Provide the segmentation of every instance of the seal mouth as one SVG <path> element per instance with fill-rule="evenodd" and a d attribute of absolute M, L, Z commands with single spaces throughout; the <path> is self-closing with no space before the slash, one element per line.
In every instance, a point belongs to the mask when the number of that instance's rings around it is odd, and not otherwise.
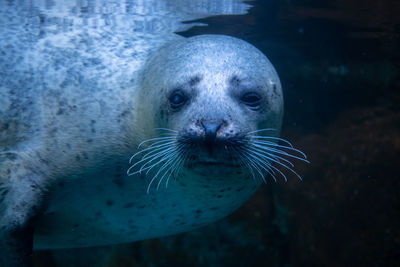
<path fill-rule="evenodd" d="M 277 131 L 274 129 L 262 129 L 246 133 L 242 136 L 238 136 L 225 139 L 215 139 L 211 142 L 198 137 L 184 136 L 180 135 L 178 131 L 163 128 L 158 130 L 166 131 L 159 137 L 153 138 L 146 140 L 139 144 L 138 151 L 130 159 L 131 166 L 127 171 L 127 175 L 144 174 L 149 175 L 151 179 L 147 189 L 148 194 L 152 184 L 157 184 L 157 190 L 164 180 L 166 188 L 171 177 L 176 178 L 183 167 L 207 177 L 226 175 L 231 174 L 239 168 L 246 169 L 249 174 L 255 179 L 259 177 L 266 183 L 266 176 L 269 175 L 276 181 L 277 174 L 281 176 L 287 181 L 287 176 L 277 167 L 282 167 L 294 174 L 301 180 L 301 176 L 294 170 L 294 164 L 291 160 L 296 159 L 304 162 L 309 163 L 305 154 L 301 151 L 295 148 L 290 142 L 275 135 L 261 135 L 260 132 Z"/>
<path fill-rule="evenodd" d="M 237 155 L 237 151 L 240 151 L 246 142 L 246 139 L 242 137 L 226 138 L 218 138 L 210 140 L 201 136 L 186 136 L 179 137 L 179 141 L 187 150 L 188 155 L 184 166 L 189 170 L 207 176 L 218 176 L 225 175 L 238 171 L 236 170 L 244 166 Z"/>
<path fill-rule="evenodd" d="M 245 143 L 246 143 L 246 139 L 242 138 L 234 138 L 228 139 L 216 140 L 212 142 L 195 138 L 183 137 L 178 140 L 188 151 L 188 160 L 196 164 L 201 164 L 213 166 L 214 165 L 238 165 L 238 159 L 235 155 L 237 150 L 241 150 Z"/>

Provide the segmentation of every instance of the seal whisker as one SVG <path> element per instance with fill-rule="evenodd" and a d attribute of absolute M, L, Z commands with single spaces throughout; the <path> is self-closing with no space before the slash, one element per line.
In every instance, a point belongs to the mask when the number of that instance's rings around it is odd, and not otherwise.
<path fill-rule="evenodd" d="M 145 155 L 143 158 L 131 166 L 128 170 L 132 169 L 133 168 L 141 163 L 145 161 L 148 161 L 142 165 L 141 169 L 137 172 L 132 173 L 131 175 L 140 172 L 143 168 L 143 167 L 147 165 L 156 159 L 161 157 L 168 153 L 170 151 L 174 149 L 174 147 L 173 146 L 165 150 L 157 151 L 156 154 L 151 155 L 147 156 L 146 155 L 150 154 L 155 152 L 156 151 L 152 151 L 146 154 Z"/>
<path fill-rule="evenodd" d="M 164 161 L 164 163 L 170 159 L 172 158 L 171 154 L 167 154 L 167 155 L 162 156 L 162 158 L 160 159 L 155 163 L 150 166 L 146 167 L 147 168 L 143 168 L 143 166 L 142 167 L 140 171 L 138 172 L 141 172 L 142 168 L 144 169 L 143 170 L 147 170 L 146 173 L 147 176 L 151 170 L 156 166 L 163 163 Z"/>
<path fill-rule="evenodd" d="M 287 159 L 283 157 L 282 157 L 278 155 L 282 155 L 282 154 L 283 153 L 276 153 L 267 152 L 271 150 L 267 149 L 266 149 L 262 147 L 256 146 L 252 145 L 254 146 L 251 146 L 251 149 L 260 153 L 263 155 L 268 156 L 266 157 L 271 157 L 279 161 L 283 161 L 290 165 L 292 167 L 296 166 L 294 164 L 294 163 Z M 287 154 L 283 154 L 283 155 L 288 156 L 290 157 L 292 155 Z"/>
<path fill-rule="evenodd" d="M 284 158 L 273 154 L 265 151 L 261 149 L 259 149 L 255 147 L 251 147 L 251 150 L 255 152 L 261 156 L 267 158 L 265 159 L 270 159 L 272 158 L 277 160 L 277 161 L 281 160 L 286 162 L 287 163 L 291 166 L 294 167 L 294 164 L 288 160 Z"/>
<path fill-rule="evenodd" d="M 136 153 L 131 157 L 130 162 L 138 155 L 142 153 L 145 153 L 140 160 L 131 166 L 128 170 L 128 175 L 132 175 L 146 171 L 147 176 L 152 169 L 161 164 L 161 167 L 157 171 L 155 175 L 151 179 L 147 188 L 147 193 L 149 193 L 151 186 L 158 177 L 159 179 L 157 186 L 157 191 L 168 173 L 167 180 L 168 181 L 173 172 L 176 171 L 176 167 L 184 160 L 178 155 L 182 152 L 184 145 L 183 143 L 178 143 L 176 138 L 177 134 L 173 133 L 172 136 L 166 137 L 151 138 L 140 143 L 139 147 L 147 142 L 154 142 L 148 146 L 150 147 L 141 150 Z M 141 164 L 140 169 L 132 173 L 131 170 Z M 184 137 L 183 141 L 187 139 Z"/>
<path fill-rule="evenodd" d="M 169 143 L 162 144 L 152 147 L 148 147 L 137 152 L 133 155 L 131 157 L 129 161 L 129 163 L 132 163 L 132 160 L 138 155 L 147 151 L 151 150 L 151 152 L 145 154 L 142 158 L 142 159 L 147 155 L 152 152 L 154 152 L 160 149 L 163 149 L 174 145 L 173 142 L 167 142 Z"/>
<path fill-rule="evenodd" d="M 287 153 L 286 151 L 270 147 L 263 145 L 265 146 L 260 145 L 256 143 L 252 143 L 253 146 L 263 150 L 268 151 L 274 152 L 278 154 L 284 155 L 289 157 L 297 159 L 304 162 L 308 163 L 310 162 L 306 159 L 296 156 L 292 154 Z M 268 153 L 267 151 L 266 153 Z"/>
<path fill-rule="evenodd" d="M 176 154 L 176 158 L 177 160 L 171 165 L 170 169 L 172 169 L 169 174 L 166 181 L 166 188 L 168 187 L 168 183 L 171 176 L 174 175 L 178 175 L 179 172 L 183 165 L 183 163 L 185 160 L 187 156 L 187 153 L 184 152 L 184 145 L 180 144 L 177 148 L 175 154 Z"/>
<path fill-rule="evenodd" d="M 177 159 L 176 152 L 171 156 L 171 157 L 170 161 L 165 164 L 164 163 L 166 169 L 160 178 L 157 185 L 156 190 L 158 191 L 160 185 L 164 178 L 169 172 L 170 175 L 170 171 L 173 165 Z M 159 171 L 160 172 L 161 168 Z M 156 175 L 157 176 L 158 172 Z"/>
<path fill-rule="evenodd" d="M 242 152 L 241 150 L 235 149 L 239 156 L 243 162 L 247 167 L 252 175 L 254 180 L 256 180 L 256 173 L 255 175 L 254 168 L 259 173 L 263 181 L 265 182 L 264 176 L 260 173 L 258 169 L 255 165 L 254 161 L 251 159 L 249 157 L 245 151 Z"/>
<path fill-rule="evenodd" d="M 187 158 L 188 154 L 186 150 L 185 152 L 185 147 L 186 146 L 182 145 L 178 147 L 177 146 L 178 155 L 180 159 L 178 163 L 177 164 L 178 168 L 176 169 L 175 174 L 177 175 L 182 167 Z"/>
<path fill-rule="evenodd" d="M 168 176 L 166 180 L 165 187 L 167 190 L 168 186 L 169 180 L 173 173 L 175 169 L 174 169 L 170 171 Z M 175 162 L 174 166 L 176 164 Z"/>
<path fill-rule="evenodd" d="M 277 129 L 273 128 L 264 128 L 266 129 L 261 129 L 253 131 L 247 132 L 247 135 L 251 135 L 255 133 L 267 131 L 277 131 Z"/>
<path fill-rule="evenodd" d="M 274 166 L 272 165 L 270 165 L 271 167 L 272 168 L 280 173 L 284 178 L 285 182 L 287 182 L 287 178 L 285 174 L 280 170 Z M 296 172 L 295 174 L 300 178 L 298 179 L 302 180 L 302 178 L 298 176 Z"/>
<path fill-rule="evenodd" d="M 273 168 L 272 167 L 271 163 L 267 161 L 267 162 L 264 161 L 260 159 L 257 160 L 268 169 L 267 171 L 272 177 L 275 183 L 276 182 L 277 182 L 276 174 Z"/>
<path fill-rule="evenodd" d="M 184 147 L 183 145 L 179 147 L 178 150 L 180 153 L 180 158 L 181 158 L 177 168 L 175 171 L 174 175 L 174 179 L 176 179 L 176 175 L 177 177 L 180 171 L 184 165 L 188 157 L 188 153 L 186 152 L 185 151 L 185 145 Z M 170 178 L 169 176 L 166 183 L 166 187 L 168 186 L 169 178 Z"/>
<path fill-rule="evenodd" d="M 157 151 L 156 154 L 151 155 L 146 157 L 144 157 L 139 161 L 132 165 L 129 169 L 131 169 L 135 167 L 141 163 L 146 162 L 141 166 L 140 170 L 130 174 L 130 175 L 138 173 L 142 171 L 144 169 L 142 168 L 147 169 L 147 167 L 145 168 L 144 167 L 155 160 L 161 157 L 162 157 L 170 151 L 173 150 L 173 147 L 172 147 L 165 150 Z M 151 153 L 150 152 L 146 154 L 146 155 Z"/>
<path fill-rule="evenodd" d="M 269 147 L 277 147 L 293 151 L 298 153 L 302 155 L 304 159 L 307 159 L 307 157 L 305 153 L 296 148 L 282 145 L 280 145 L 276 143 L 268 141 L 252 140 L 252 143 L 254 143 L 262 145 Z M 299 160 L 303 160 L 303 161 L 305 160 L 301 159 Z"/>
<path fill-rule="evenodd" d="M 287 144 L 291 147 L 293 148 L 293 145 L 288 141 L 284 139 L 278 137 L 264 136 L 257 136 L 252 135 L 248 136 L 251 137 L 253 139 L 262 139 L 271 140 L 275 140 L 283 142 Z"/>
<path fill-rule="evenodd" d="M 292 168 L 281 162 L 280 161 L 273 158 L 275 156 L 272 154 L 270 154 L 270 156 L 263 155 L 259 155 L 261 156 L 278 164 L 287 169 L 293 173 L 301 180 L 302 180 L 301 176 L 295 172 Z M 270 163 L 271 168 L 272 168 L 276 170 L 284 176 L 285 180 L 286 181 L 287 181 L 286 176 L 278 169 L 271 164 Z M 254 153 L 258 153 L 253 150 L 250 149 L 248 150 L 253 152 Z"/>
<path fill-rule="evenodd" d="M 266 181 L 264 176 L 262 172 L 258 167 L 256 163 L 250 158 L 248 152 L 247 154 L 247 150 L 243 150 L 245 151 L 240 151 L 239 154 L 242 153 L 243 153 L 242 156 L 244 153 L 245 158 L 247 159 L 249 164 L 251 164 L 252 167 L 253 165 L 253 167 L 259 174 L 264 182 Z"/>
<path fill-rule="evenodd" d="M 162 140 L 173 140 L 176 138 L 170 137 L 156 137 L 158 138 L 153 138 L 142 141 L 138 146 L 139 149 L 143 144 L 144 144 L 148 142 Z"/>
<path fill-rule="evenodd" d="M 165 188 L 169 188 L 168 187 L 169 180 L 172 175 L 176 170 L 177 166 L 179 166 L 179 165 L 182 160 L 182 158 L 177 155 L 177 161 L 174 163 L 173 164 L 170 169 L 172 169 L 169 173 L 168 178 L 167 176 Z"/>
<path fill-rule="evenodd" d="M 173 155 L 174 158 L 170 164 L 169 164 L 170 166 L 164 173 L 160 179 L 157 185 L 157 187 L 156 189 L 158 190 L 160 185 L 164 178 L 167 173 L 169 173 L 168 178 L 167 177 L 167 181 L 168 179 L 171 175 L 172 173 L 171 169 L 173 169 L 176 164 L 179 160 L 178 152 L 176 150 Z"/>
<path fill-rule="evenodd" d="M 174 137 L 175 138 L 171 138 L 168 140 L 163 140 L 157 141 L 153 143 L 152 143 L 147 147 L 153 147 L 157 146 L 161 144 L 162 146 L 162 144 L 176 142 L 176 138 Z"/>
<path fill-rule="evenodd" d="M 155 159 L 153 159 L 147 162 L 140 168 L 139 172 L 141 172 L 143 168 L 143 170 L 147 170 L 146 172 L 146 176 L 149 173 L 152 168 L 161 163 L 167 159 L 169 159 L 171 156 L 170 152 L 171 154 L 172 152 L 173 154 L 174 148 L 172 148 L 167 151 L 159 152 L 160 155 L 156 157 L 159 158 L 160 158 L 157 162 L 152 165 L 145 168 L 146 164 L 147 165 Z"/>
<path fill-rule="evenodd" d="M 171 161 L 175 159 L 175 155 L 173 153 L 172 155 L 168 155 L 165 160 L 166 160 L 161 167 L 153 177 L 150 182 L 147 189 L 147 193 L 149 193 L 149 192 L 151 185 L 158 176 L 162 170 L 163 170 L 169 165 Z M 163 159 L 158 162 L 158 163 L 162 163 L 164 161 Z"/>
<path fill-rule="evenodd" d="M 156 154 L 160 152 L 167 151 L 168 151 L 174 148 L 175 146 L 175 144 L 171 143 L 167 144 L 166 144 L 160 147 L 153 147 L 150 151 L 146 151 L 148 152 L 142 156 L 142 160 L 144 160 L 152 157 Z"/>
<path fill-rule="evenodd" d="M 247 157 L 247 156 L 242 155 L 240 152 L 237 152 L 240 160 L 241 160 L 243 164 L 245 164 L 250 171 L 250 173 L 251 173 L 254 180 L 256 180 L 256 179 L 252 166 L 247 162 L 249 161 Z"/>
<path fill-rule="evenodd" d="M 285 180 L 286 182 L 287 180 L 286 175 L 281 171 L 275 167 L 270 163 L 268 161 L 264 161 L 259 158 L 255 155 L 253 155 L 257 160 L 258 162 L 267 168 L 268 168 L 268 173 L 271 174 L 275 182 L 277 181 L 276 177 L 270 172 L 274 170 L 275 170 L 279 172 Z M 276 163 L 280 164 L 286 168 L 291 169 L 285 165 L 279 162 Z M 250 153 L 256 153 L 253 151 L 249 150 Z M 275 161 L 270 158 L 267 159 L 273 161 Z"/>
<path fill-rule="evenodd" d="M 277 180 L 274 174 L 274 173 L 271 172 L 271 165 L 269 163 L 262 160 L 255 155 L 253 153 L 251 150 L 246 150 L 246 154 L 250 157 L 254 159 L 255 163 L 259 166 L 269 174 L 270 173 L 276 183 Z M 266 182 L 266 181 L 263 176 L 263 180 L 265 184 Z"/>
<path fill-rule="evenodd" d="M 172 174 L 175 174 L 173 175 L 177 176 L 185 160 L 185 157 L 184 156 L 180 156 L 178 161 L 175 163 L 173 171 L 171 172 L 166 181 L 166 189 L 168 186 L 169 180 Z"/>

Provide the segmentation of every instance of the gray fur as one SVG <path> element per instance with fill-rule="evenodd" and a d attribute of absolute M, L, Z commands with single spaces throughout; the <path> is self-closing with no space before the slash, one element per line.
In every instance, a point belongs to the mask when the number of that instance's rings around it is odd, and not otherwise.
<path fill-rule="evenodd" d="M 65 127 L 58 138 L 52 142 L 70 142 L 71 149 L 83 149 L 72 152 L 66 152 L 68 147 L 65 143 L 65 155 L 58 157 L 59 178 L 54 183 L 49 196 L 48 206 L 36 227 L 35 248 L 72 247 L 102 245 L 139 240 L 171 234 L 195 228 L 225 216 L 242 204 L 255 190 L 261 182 L 255 181 L 245 172 L 227 177 L 217 175 L 213 176 L 195 173 L 185 168 L 176 180 L 171 180 L 167 188 L 163 185 L 158 190 L 154 188 L 146 195 L 149 177 L 136 175 L 128 177 L 125 173 L 129 166 L 127 161 L 141 141 L 157 136 L 156 128 L 164 127 L 183 132 L 196 113 L 196 118 L 204 118 L 217 111 L 230 119 L 232 127 L 254 130 L 260 125 L 279 128 L 282 116 L 282 96 L 277 110 L 267 107 L 263 115 L 255 112 L 259 117 L 249 118 L 249 113 L 238 109 L 237 104 L 208 101 L 213 93 L 219 94 L 215 100 L 228 102 L 227 95 L 232 88 L 226 87 L 226 81 L 230 79 L 230 75 L 217 70 L 223 79 L 217 87 L 207 87 L 213 77 L 207 77 L 210 73 L 199 64 L 194 73 L 203 73 L 203 79 L 193 90 L 203 97 L 198 99 L 180 116 L 170 114 L 166 102 L 169 90 L 193 75 L 189 62 L 196 64 L 193 57 L 204 49 L 204 56 L 208 55 L 214 58 L 213 52 L 220 46 L 230 53 L 237 52 L 236 57 L 245 57 L 241 60 L 233 61 L 223 68 L 229 69 L 239 62 L 261 60 L 252 67 L 260 71 L 260 75 L 266 71 L 271 71 L 275 80 L 280 83 L 267 59 L 253 47 L 240 40 L 230 37 L 209 35 L 180 40 L 163 48 L 145 66 L 139 89 L 129 97 L 114 103 L 115 107 L 125 106 L 128 98 L 131 108 L 121 120 L 118 113 L 104 123 L 109 129 L 97 128 L 95 123 L 90 123 L 91 116 L 80 131 L 82 137 L 95 139 L 93 144 L 77 144 L 71 141 L 77 139 L 63 136 L 69 130 Z M 268 92 L 268 80 L 271 75 L 267 72 L 262 83 L 264 90 Z M 253 72 L 250 63 L 248 69 L 239 69 L 235 72 L 245 77 L 248 71 Z M 176 56 L 176 60 L 170 61 L 164 59 L 163 55 Z M 221 54 L 218 60 L 224 61 L 228 60 Z M 119 124 L 119 131 L 109 131 Z M 70 121 L 77 115 L 73 112 Z M 203 44 L 204 48 L 198 48 L 198 44 Z M 184 56 L 177 55 L 186 51 Z M 176 79 L 171 79 L 173 72 Z M 110 120 L 117 125 L 110 125 Z"/>
<path fill-rule="evenodd" d="M 282 96 L 278 77 L 269 61 L 256 49 L 243 41 L 231 37 L 208 35 L 176 41 L 160 49 L 144 68 L 141 84 L 137 89 L 126 87 L 113 90 L 83 91 L 70 85 L 70 90 L 44 90 L 33 102 L 42 104 L 40 119 L 41 128 L 37 129 L 35 146 L 31 145 L 23 157 L 15 156 L 13 160 L 7 160 L 2 164 L 15 164 L 39 174 L 38 186 L 43 189 L 37 197 L 39 202 L 44 199 L 44 207 L 34 222 L 35 232 L 34 247 L 38 249 L 102 245 L 139 240 L 190 230 L 225 216 L 241 205 L 256 189 L 260 182 L 252 180 L 248 173 L 242 172 L 225 177 L 217 174 L 211 176 L 184 169 L 178 178 L 170 182 L 168 188 L 161 187 L 146 194 L 147 179 L 138 175 L 129 177 L 125 175 L 129 157 L 134 153 L 139 142 L 156 135 L 155 128 L 162 127 L 183 131 L 188 127 L 199 128 L 195 121 L 202 118 L 213 118 L 221 116 L 229 122 L 226 132 L 250 131 L 262 127 L 279 129 L 282 116 Z M 190 89 L 197 96 L 182 115 L 171 114 L 166 105 L 168 91 L 183 84 L 196 75 L 201 76 L 199 82 Z M 260 87 L 268 98 L 260 111 L 254 112 L 240 106 L 234 95 L 241 89 L 229 84 L 235 75 L 250 87 Z M 10 177 L 12 187 L 20 188 L 19 182 Z M 9 203 L 14 197 L 8 193 L 2 203 Z M 279 86 L 274 93 L 269 85 L 273 83 Z M 15 177 L 26 177 L 23 173 Z"/>
<path fill-rule="evenodd" d="M 183 165 L 166 187 L 164 183 L 146 193 L 150 177 L 142 173 L 128 176 L 126 172 L 133 163 L 128 162 L 142 141 L 159 136 L 156 128 L 169 128 L 183 136 L 189 133 L 201 136 L 205 134 L 200 122 L 218 120 L 224 121 L 217 137 L 236 137 L 261 128 L 275 128 L 274 137 L 279 134 L 283 111 L 283 98 L 279 79 L 272 65 L 262 53 L 246 42 L 228 36 L 208 35 L 186 39 L 176 36 L 165 37 L 162 41 L 149 41 L 147 49 L 134 55 L 135 41 L 126 44 L 132 49 L 114 49 L 124 37 L 106 38 L 95 33 L 76 32 L 63 35 L 50 35 L 36 40 L 33 47 L 17 47 L 12 33 L 9 40 L 5 37 L 1 48 L 8 49 L 1 61 L 2 70 L 0 98 L 0 209 L 1 260 L 3 265 L 28 265 L 31 248 L 38 249 L 69 248 L 112 244 L 152 238 L 190 230 L 222 218 L 235 210 L 253 194 L 262 181 L 252 178 L 249 171 L 234 164 L 228 165 L 229 156 L 224 156 L 222 164 L 211 167 Z M 172 111 L 168 103 L 168 95 L 177 88 L 190 94 L 190 101 L 180 112 Z M 240 102 L 240 97 L 245 90 L 257 91 L 264 99 L 258 110 L 251 110 Z M 200 160 L 209 160 L 205 151 L 199 153 Z M 104 42 L 104 46 L 96 46 L 93 42 Z M 9 55 L 21 55 L 17 59 Z"/>

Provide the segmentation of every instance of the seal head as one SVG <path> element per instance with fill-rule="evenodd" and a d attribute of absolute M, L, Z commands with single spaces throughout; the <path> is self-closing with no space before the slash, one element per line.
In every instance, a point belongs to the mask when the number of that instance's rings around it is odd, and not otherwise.
<path fill-rule="evenodd" d="M 269 136 L 278 136 L 280 130 L 283 112 L 283 99 L 280 81 L 275 69 L 269 61 L 258 49 L 244 41 L 232 37 L 217 35 L 201 35 L 169 44 L 158 51 L 148 62 L 143 75 L 142 85 L 139 94 L 135 99 L 140 99 L 141 103 L 136 103 L 147 113 L 146 118 L 153 121 L 148 123 L 149 128 L 144 132 L 149 132 L 156 128 L 164 129 L 171 137 L 176 139 L 175 146 L 176 160 L 171 160 L 171 164 L 177 163 L 172 170 L 183 164 L 187 171 L 207 175 L 227 176 L 237 173 L 237 169 L 246 164 L 243 160 L 248 158 L 246 148 L 251 139 L 251 134 L 267 128 Z M 157 140 L 159 145 L 166 140 Z"/>

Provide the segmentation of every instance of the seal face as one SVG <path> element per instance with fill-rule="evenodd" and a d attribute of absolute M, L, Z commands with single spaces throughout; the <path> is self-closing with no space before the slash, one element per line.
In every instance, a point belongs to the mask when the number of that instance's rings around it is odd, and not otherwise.
<path fill-rule="evenodd" d="M 232 37 L 213 35 L 195 37 L 170 44 L 158 51 L 148 63 L 143 77 L 141 94 L 137 99 L 145 100 L 140 105 L 146 105 L 153 113 L 145 117 L 155 119 L 153 124 L 169 133 L 169 137 L 155 139 L 154 150 L 148 147 L 144 152 L 148 152 L 142 161 L 136 162 L 128 172 L 137 173 L 155 166 L 159 162 L 162 169 L 152 182 L 159 178 L 159 184 L 165 176 L 171 177 L 166 172 L 175 173 L 182 165 L 186 172 L 195 172 L 202 175 L 235 175 L 244 165 L 253 164 L 248 149 L 255 132 L 262 130 L 267 131 L 270 137 L 279 136 L 283 111 L 283 100 L 280 81 L 277 74 L 269 60 L 259 51 L 248 43 Z M 172 153 L 163 156 L 164 149 Z M 140 167 L 138 171 L 133 171 L 136 167 Z"/>

